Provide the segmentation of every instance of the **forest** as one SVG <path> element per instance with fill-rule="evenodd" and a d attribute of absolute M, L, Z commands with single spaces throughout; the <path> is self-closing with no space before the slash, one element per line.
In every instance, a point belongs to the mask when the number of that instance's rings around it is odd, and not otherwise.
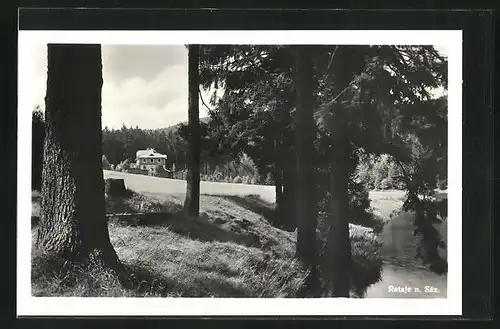
<path fill-rule="evenodd" d="M 296 232 L 295 257 L 308 273 L 300 296 L 318 296 L 349 297 L 352 286 L 353 242 L 349 232 L 350 222 L 369 227 L 374 218 L 370 210 L 369 191 L 397 189 L 406 192 L 403 209 L 415 213 L 415 234 L 423 236 L 418 249 L 431 264 L 440 240 L 428 230 L 437 213 L 433 198 L 436 189 L 445 190 L 447 182 L 447 61 L 433 46 L 356 46 L 334 45 L 310 46 L 266 45 L 189 45 L 189 121 L 176 126 L 150 130 L 123 126 L 119 129 L 102 128 L 100 120 L 101 107 L 95 95 L 100 93 L 100 47 L 70 46 L 49 46 L 47 96 L 44 115 L 38 106 L 33 113 L 33 187 L 42 194 L 41 218 L 37 245 L 54 258 L 80 263 L 96 258 L 123 278 L 126 272 L 109 241 L 108 231 L 99 219 L 82 222 L 82 217 L 104 217 L 104 202 L 91 193 L 103 191 L 102 167 L 127 172 L 124 163 L 133 161 L 137 150 L 151 147 L 167 156 L 167 166 L 186 173 L 187 188 L 183 208 L 186 216 L 200 217 L 200 180 L 271 185 L 275 188 L 274 225 L 287 232 Z M 224 96 L 201 101 L 210 114 L 207 118 L 199 120 L 200 89 L 224 88 Z M 89 91 L 73 92 L 62 100 L 54 96 L 65 91 L 64 81 L 84 77 Z M 92 74 L 79 70 L 80 52 L 87 53 L 88 67 L 94 67 Z M 85 146 L 74 133 L 77 121 L 80 131 L 90 138 Z M 74 206 L 85 203 L 98 205 L 90 214 L 87 208 Z M 62 187 L 52 182 L 57 175 L 65 177 Z M 57 221 L 69 223 L 72 219 L 77 225 L 53 225 Z M 99 232 L 98 237 L 90 237 L 89 231 Z M 56 238 L 78 236 L 77 240 Z M 85 156 L 84 165 L 78 163 Z"/>

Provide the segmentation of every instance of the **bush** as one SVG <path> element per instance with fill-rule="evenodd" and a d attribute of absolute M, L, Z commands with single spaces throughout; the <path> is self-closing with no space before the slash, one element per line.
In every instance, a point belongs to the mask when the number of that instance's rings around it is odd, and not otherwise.
<path fill-rule="evenodd" d="M 353 180 L 350 180 L 348 186 L 349 208 L 349 222 L 354 224 L 361 225 L 374 229 L 378 229 L 382 223 L 382 220 L 377 218 L 373 213 L 370 207 L 370 202 L 369 193 L 365 185 L 361 182 L 357 182 Z M 323 235 L 328 231 L 328 218 L 330 210 L 329 207 L 329 203 L 330 191 L 324 191 L 324 193 L 318 204 L 318 228 Z"/>
<path fill-rule="evenodd" d="M 241 177 L 237 176 L 231 181 L 234 183 L 242 183 L 242 181 Z"/>
<path fill-rule="evenodd" d="M 105 170 L 109 170 L 111 169 L 111 165 L 108 160 L 106 156 L 104 155 L 102 155 L 102 161 L 103 169 Z"/>
<path fill-rule="evenodd" d="M 267 185 L 274 185 L 274 181 L 271 173 L 268 173 L 265 179 L 264 184 Z"/>
<path fill-rule="evenodd" d="M 443 179 L 441 180 L 442 179 L 438 180 L 437 184 L 437 188 L 441 190 L 446 190 L 447 188 L 447 179 Z"/>
<path fill-rule="evenodd" d="M 121 163 L 116 166 L 116 171 L 128 171 L 126 170 L 130 169 L 130 161 L 129 159 L 125 159 L 125 160 L 121 162 Z"/>

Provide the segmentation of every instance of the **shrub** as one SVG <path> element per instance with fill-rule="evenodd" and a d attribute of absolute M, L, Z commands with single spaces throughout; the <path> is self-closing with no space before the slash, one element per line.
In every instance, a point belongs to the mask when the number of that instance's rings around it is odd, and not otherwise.
<path fill-rule="evenodd" d="M 106 156 L 104 155 L 102 155 L 102 161 L 103 169 L 105 170 L 109 170 L 111 169 L 111 165 L 108 160 Z"/>
<path fill-rule="evenodd" d="M 274 181 L 271 173 L 268 173 L 265 179 L 264 184 L 267 185 L 274 185 Z"/>
<path fill-rule="evenodd" d="M 446 190 L 447 188 L 447 179 L 439 179 L 437 183 L 437 188 L 441 190 Z"/>
<path fill-rule="evenodd" d="M 130 161 L 129 159 L 125 159 L 125 160 L 121 162 L 121 163 L 116 166 L 116 171 L 128 171 L 126 170 L 130 169 Z"/>
<path fill-rule="evenodd" d="M 234 184 L 235 183 L 242 183 L 242 181 L 241 177 L 237 176 L 232 180 Z"/>
<path fill-rule="evenodd" d="M 349 222 L 354 224 L 361 225 L 375 229 L 375 228 L 379 228 L 383 221 L 374 215 L 370 205 L 369 193 L 365 185 L 361 182 L 357 182 L 353 180 L 350 180 L 348 186 L 349 208 Z M 329 191 L 325 191 L 318 203 L 318 228 L 322 234 L 326 234 L 328 230 L 329 201 L 330 193 Z"/>
<path fill-rule="evenodd" d="M 381 155 L 375 162 L 373 167 L 374 183 L 376 188 L 379 188 L 380 185 L 383 180 L 388 177 L 389 171 L 389 157 L 386 155 Z"/>
<path fill-rule="evenodd" d="M 170 177 L 170 173 L 165 169 L 163 165 L 159 164 L 155 166 L 153 170 L 148 173 L 150 174 L 157 177 Z"/>

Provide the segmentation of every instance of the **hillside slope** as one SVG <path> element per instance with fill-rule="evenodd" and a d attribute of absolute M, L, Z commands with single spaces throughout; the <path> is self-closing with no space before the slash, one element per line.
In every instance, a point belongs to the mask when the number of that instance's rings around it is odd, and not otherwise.
<path fill-rule="evenodd" d="M 181 124 L 187 125 L 187 123 L 189 122 L 185 121 L 165 128 L 160 128 L 156 130 L 159 130 L 160 132 L 164 132 L 167 134 L 171 132 L 175 133 L 179 128 Z M 207 123 L 211 120 L 210 119 L 209 117 L 202 117 L 204 118 L 200 118 L 200 122 Z"/>

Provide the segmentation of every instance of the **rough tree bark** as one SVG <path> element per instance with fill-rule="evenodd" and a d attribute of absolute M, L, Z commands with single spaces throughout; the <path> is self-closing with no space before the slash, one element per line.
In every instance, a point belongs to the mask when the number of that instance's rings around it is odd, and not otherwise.
<path fill-rule="evenodd" d="M 283 211 L 281 220 L 286 230 L 291 231 L 295 230 L 297 226 L 297 197 L 298 199 L 297 190 L 297 171 L 296 160 L 293 156 L 289 158 L 285 158 L 286 164 L 283 165 L 283 180 L 282 207 Z"/>
<path fill-rule="evenodd" d="M 337 143 L 335 152 L 331 160 L 332 168 L 330 175 L 330 190 L 331 194 L 330 205 L 330 213 L 329 230 L 326 249 L 328 255 L 328 259 L 332 264 L 329 277 L 331 285 L 330 289 L 333 296 L 338 297 L 349 297 L 350 286 L 351 252 L 351 247 L 349 233 L 349 221 L 348 214 L 349 206 L 348 189 L 349 173 L 346 164 L 345 157 L 349 152 L 349 142 L 344 140 Z"/>
<path fill-rule="evenodd" d="M 314 89 L 313 82 L 313 64 L 309 53 L 310 48 L 306 46 L 299 46 L 295 48 L 297 108 L 295 118 L 296 147 L 296 166 L 297 170 L 296 185 L 297 237 L 297 255 L 312 272 L 309 278 L 308 285 L 311 292 L 316 290 L 319 286 L 316 269 L 317 263 L 317 253 L 316 230 L 317 225 L 316 210 L 314 198 L 314 169 L 312 161 L 313 157 L 313 143 L 315 135 L 315 125 L 313 117 L 314 97 L 313 93 Z"/>
<path fill-rule="evenodd" d="M 76 45 L 48 44 L 48 53 L 47 89 L 45 101 L 46 136 L 45 141 L 40 225 L 38 231 L 37 246 L 51 257 L 62 262 L 86 263 L 90 258 L 120 273 L 123 269 L 109 238 L 107 223 L 105 216 L 104 185 L 102 166 L 101 98 L 102 78 L 101 45 Z"/>
<path fill-rule="evenodd" d="M 200 185 L 200 133 L 199 110 L 199 99 L 198 95 L 199 91 L 199 45 L 189 45 L 188 50 L 188 65 L 189 87 L 188 109 L 189 113 L 188 126 L 188 153 L 189 163 L 187 175 L 187 187 L 186 196 L 184 204 L 184 210 L 186 214 L 197 217 L 199 213 Z"/>
<path fill-rule="evenodd" d="M 329 230 L 326 249 L 327 258 L 331 263 L 328 276 L 330 285 L 330 291 L 334 297 L 349 297 L 351 269 L 351 247 L 349 233 L 349 208 L 348 185 L 350 175 L 349 164 L 351 153 L 351 148 L 349 136 L 349 118 L 348 109 L 343 106 L 339 100 L 334 110 L 334 115 L 329 124 L 329 129 L 331 134 L 332 148 L 330 163 L 331 167 L 330 178 L 330 190 L 331 194 L 330 203 Z M 333 68 L 334 73 L 333 85 L 337 95 L 341 94 L 350 83 L 358 64 L 354 65 L 351 59 L 353 48 L 342 46 L 336 52 Z"/>

